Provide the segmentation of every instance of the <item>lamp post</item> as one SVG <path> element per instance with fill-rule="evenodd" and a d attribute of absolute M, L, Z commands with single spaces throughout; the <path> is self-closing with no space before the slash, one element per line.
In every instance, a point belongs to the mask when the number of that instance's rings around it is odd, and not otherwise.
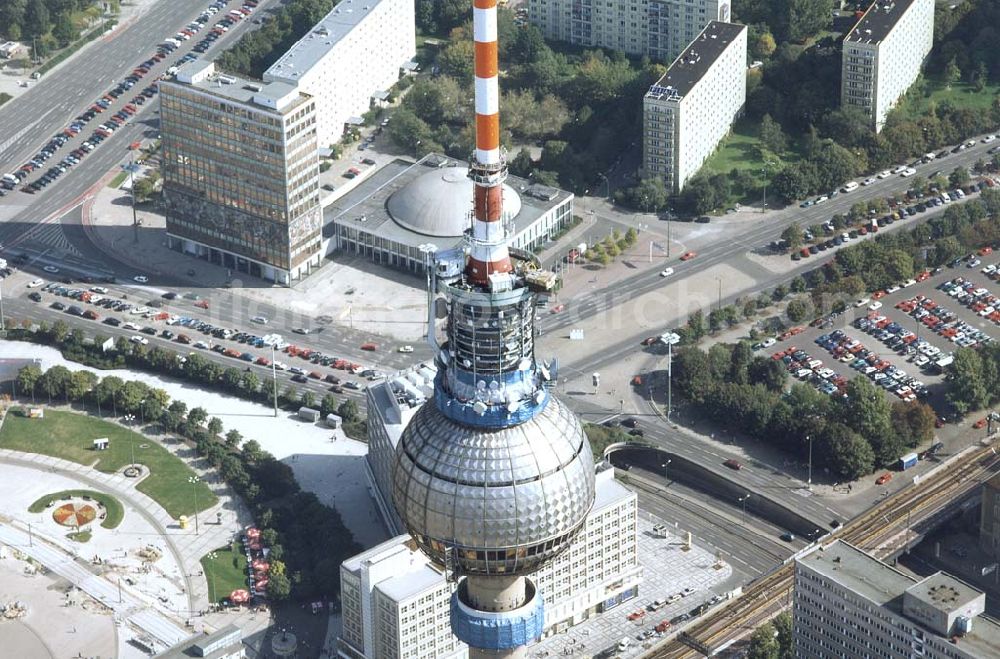
<path fill-rule="evenodd" d="M 130 449 L 131 457 L 130 466 L 134 468 L 135 464 L 134 451 L 134 433 L 130 433 Z M 125 415 L 124 420 L 131 428 L 133 425 L 135 418 L 134 414 Z"/>
<path fill-rule="evenodd" d="M 661 465 L 662 469 L 663 467 L 664 479 L 665 481 L 668 480 L 667 469 L 670 464 L 671 464 L 672 460 L 673 459 L 668 459 L 663 463 Z"/>
<path fill-rule="evenodd" d="M 813 445 L 812 436 L 811 434 L 806 437 L 809 446 L 808 455 L 808 470 L 807 489 L 811 491 L 812 477 L 812 451 Z"/>
<path fill-rule="evenodd" d="M 766 198 L 766 192 L 768 179 L 767 176 L 769 167 L 775 164 L 774 162 L 770 161 L 765 161 L 764 166 L 761 171 L 763 178 L 763 194 L 762 207 L 761 211 L 762 213 L 766 212 L 767 205 Z"/>
<path fill-rule="evenodd" d="M 746 517 L 746 501 L 750 498 L 751 494 L 749 492 L 743 496 L 739 498 L 739 501 L 742 505 L 742 523 L 745 527 Z"/>
<path fill-rule="evenodd" d="M 135 169 L 134 158 L 134 151 L 140 147 L 140 142 L 133 142 L 128 146 L 129 154 L 129 164 L 128 169 L 129 173 L 131 206 L 133 221 L 133 225 L 134 243 L 138 243 L 138 233 L 139 225 L 136 208 L 136 196 L 134 186 L 134 173 Z"/>
<path fill-rule="evenodd" d="M 275 348 L 272 343 L 271 348 L 272 357 L 271 361 L 272 371 L 274 418 L 278 417 L 278 388 L 276 375 L 275 356 Z"/>
<path fill-rule="evenodd" d="M 193 488 L 194 500 L 194 507 L 195 509 L 194 516 L 196 528 L 196 535 L 200 533 L 199 527 L 198 516 L 197 489 L 197 485 L 201 480 L 196 476 L 192 476 L 188 478 L 188 482 L 192 484 Z"/>
<path fill-rule="evenodd" d="M 722 306 L 722 299 L 721 301 L 722 293 L 722 279 L 720 276 L 716 276 L 717 281 L 718 285 L 718 309 L 721 310 Z"/>
<path fill-rule="evenodd" d="M 215 569 L 213 564 L 210 575 L 211 590 L 210 591 L 210 606 L 218 599 L 215 586 L 214 573 Z M 212 551 L 207 556 L 208 560 L 214 563 L 218 556 L 216 552 Z"/>
<path fill-rule="evenodd" d="M 140 416 L 141 426 L 145 426 L 144 415 L 144 406 L 146 402 L 146 400 L 141 400 L 140 403 Z"/>

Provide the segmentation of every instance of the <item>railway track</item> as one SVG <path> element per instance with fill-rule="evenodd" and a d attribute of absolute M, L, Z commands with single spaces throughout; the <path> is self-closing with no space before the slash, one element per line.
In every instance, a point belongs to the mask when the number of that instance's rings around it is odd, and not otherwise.
<path fill-rule="evenodd" d="M 821 544 L 829 544 L 839 538 L 881 558 L 892 553 L 909 541 L 909 528 L 940 513 L 954 500 L 967 494 L 1000 469 L 1000 458 L 993 447 L 977 448 L 961 459 L 892 496 L 843 526 L 838 532 L 826 538 Z M 794 561 L 790 559 L 786 563 L 753 581 L 744 589 L 743 594 L 702 620 L 691 625 L 674 638 L 650 650 L 643 656 L 652 659 L 677 659 L 713 655 L 790 606 L 792 599 Z"/>

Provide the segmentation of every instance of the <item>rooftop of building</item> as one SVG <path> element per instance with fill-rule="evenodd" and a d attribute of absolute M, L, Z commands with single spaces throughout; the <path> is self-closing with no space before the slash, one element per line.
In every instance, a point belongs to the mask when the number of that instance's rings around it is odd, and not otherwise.
<path fill-rule="evenodd" d="M 797 563 L 806 566 L 867 599 L 919 625 L 929 633 L 935 633 L 921 622 L 906 616 L 903 611 L 904 596 L 908 593 L 935 608 L 947 613 L 958 609 L 981 594 L 977 589 L 941 571 L 919 581 L 842 540 L 817 549 L 798 559 Z M 985 615 L 976 615 L 971 631 L 961 636 L 959 643 L 968 652 L 973 652 L 975 656 L 991 656 L 1000 645 L 1000 622 Z"/>
<path fill-rule="evenodd" d="M 689 94 L 729 45 L 745 30 L 747 26 L 717 21 L 711 21 L 693 42 L 692 41 L 670 66 L 665 74 L 647 91 L 647 97 L 667 99 L 675 98 L 679 99 Z"/>
<path fill-rule="evenodd" d="M 595 499 L 592 509 L 593 512 L 598 512 L 603 508 L 612 506 L 632 497 L 636 496 L 634 492 L 626 487 L 614 478 L 614 468 L 607 462 L 598 463 L 596 468 Z"/>
<path fill-rule="evenodd" d="M 470 226 L 473 198 L 473 183 L 466 177 L 467 163 L 438 154 L 429 154 L 416 163 L 400 159 L 394 160 L 371 174 L 353 189 L 324 209 L 324 235 L 328 237 L 333 233 L 332 223 L 355 227 L 384 239 L 414 248 L 426 243 L 433 243 L 439 251 L 463 244 L 463 231 Z M 571 193 L 551 187 L 534 184 L 528 180 L 510 175 L 504 187 L 504 208 L 511 216 L 512 233 L 516 236 L 546 213 L 571 197 Z"/>
<path fill-rule="evenodd" d="M 230 624 L 214 632 L 197 635 L 170 648 L 160 654 L 156 655 L 157 659 L 183 659 L 193 657 L 208 659 L 215 659 L 219 657 L 232 655 L 236 647 L 242 645 L 242 632 L 236 625 Z M 230 639 L 218 648 L 211 647 L 226 640 Z"/>
<path fill-rule="evenodd" d="M 445 577 L 442 571 L 436 568 L 428 559 L 427 563 L 419 569 L 412 572 L 387 579 L 379 583 L 375 588 L 393 601 L 401 602 L 416 596 L 424 594 L 430 589 L 434 588 L 445 582 Z M 408 539 L 410 536 L 400 536 Z"/>
<path fill-rule="evenodd" d="M 352 572 L 357 572 L 365 565 L 378 562 L 405 552 L 415 552 L 421 556 L 417 551 L 415 543 L 408 536 L 393 538 L 349 558 L 342 562 L 342 568 Z"/>
<path fill-rule="evenodd" d="M 845 38 L 849 42 L 872 43 L 879 43 L 887 37 L 902 16 L 917 0 L 875 0 Z"/>
<path fill-rule="evenodd" d="M 215 96 L 242 104 L 253 105 L 265 111 L 278 111 L 284 114 L 306 100 L 310 97 L 298 91 L 296 86 L 283 82 L 266 82 L 256 81 L 216 70 L 214 63 L 209 61 L 192 61 L 179 68 L 175 76 L 176 82 L 207 92 Z"/>
<path fill-rule="evenodd" d="M 368 16 L 379 4 L 390 0 L 341 0 L 330 12 L 265 71 L 265 78 L 277 78 L 297 80 L 321 61 L 326 54 Z"/>

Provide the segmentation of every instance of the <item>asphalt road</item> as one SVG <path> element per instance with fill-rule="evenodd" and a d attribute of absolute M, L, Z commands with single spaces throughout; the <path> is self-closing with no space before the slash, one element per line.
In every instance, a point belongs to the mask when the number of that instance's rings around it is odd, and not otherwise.
<path fill-rule="evenodd" d="M 566 310 L 556 314 L 543 314 L 538 326 L 545 334 L 561 336 L 568 330 L 586 319 L 614 310 L 606 316 L 607 322 L 620 322 L 623 339 L 614 345 L 606 346 L 591 358 L 562 363 L 563 372 L 588 373 L 618 361 L 624 356 L 633 352 L 649 330 L 630 332 L 628 310 L 621 309 L 627 303 L 650 292 L 662 292 L 661 303 L 654 307 L 647 306 L 640 311 L 649 315 L 655 315 L 665 329 L 684 322 L 689 314 L 690 299 L 685 297 L 686 285 L 684 280 L 717 265 L 734 264 L 749 251 L 762 251 L 795 221 L 804 228 L 825 222 L 838 213 L 846 215 L 855 202 L 888 197 L 907 190 L 912 180 L 895 175 L 848 194 L 839 194 L 828 202 L 807 208 L 790 207 L 770 212 L 768 227 L 762 230 L 755 227 L 734 230 L 723 240 L 701 250 L 694 259 L 684 262 L 672 258 L 675 273 L 666 283 L 656 271 L 644 272 L 568 300 L 562 300 Z M 723 304 L 773 287 L 815 267 L 829 258 L 834 250 L 803 260 L 791 271 L 759 281 L 749 277 L 724 281 Z M 946 175 L 957 166 L 969 166 L 981 159 L 988 159 L 987 151 L 992 145 L 977 142 L 975 146 L 957 154 L 916 167 L 919 176 L 927 177 L 939 169 Z M 901 223 L 912 225 L 944 212 L 943 206 Z M 708 310 L 717 302 L 715 296 L 709 296 L 701 305 Z"/>
<path fill-rule="evenodd" d="M 0 160 L 8 172 L 31 159 L 47 141 L 156 51 L 156 46 L 194 20 L 208 5 L 210 0 L 163 0 L 156 3 L 133 23 L 92 44 L 46 75 L 24 94 L 0 107 L 0 136 L 7 136 L 0 146 Z M 41 173 L 34 173 L 0 201 L 0 206 L 11 206 L 5 214 L 0 208 L 0 217 L 11 220 L 0 231 L 0 243 L 6 245 L 27 235 L 32 226 L 71 205 L 111 168 L 128 160 L 128 145 L 143 137 L 154 137 L 158 134 L 157 97 L 147 100 L 132 119 L 57 180 L 33 195 L 20 192 L 21 185 L 36 180 Z M 189 51 L 230 9 L 240 6 L 242 0 L 232 0 L 226 9 L 215 15 L 202 30 L 153 67 L 139 82 L 88 123 L 80 134 L 71 139 L 46 162 L 43 171 L 62 159 L 92 134 L 94 130 Z M 273 0 L 263 0 L 251 16 L 240 21 L 221 37 L 202 58 L 217 54 L 241 35 Z"/>

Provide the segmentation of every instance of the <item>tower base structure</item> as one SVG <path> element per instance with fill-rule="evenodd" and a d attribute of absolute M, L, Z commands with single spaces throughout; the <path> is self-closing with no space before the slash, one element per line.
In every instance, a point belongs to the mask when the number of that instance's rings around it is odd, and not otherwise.
<path fill-rule="evenodd" d="M 533 582 L 523 576 L 470 576 L 462 580 L 452 597 L 451 606 L 451 624 L 454 635 L 468 645 L 470 659 L 520 659 L 527 656 L 527 645 L 542 635 L 544 620 L 543 602 Z"/>

